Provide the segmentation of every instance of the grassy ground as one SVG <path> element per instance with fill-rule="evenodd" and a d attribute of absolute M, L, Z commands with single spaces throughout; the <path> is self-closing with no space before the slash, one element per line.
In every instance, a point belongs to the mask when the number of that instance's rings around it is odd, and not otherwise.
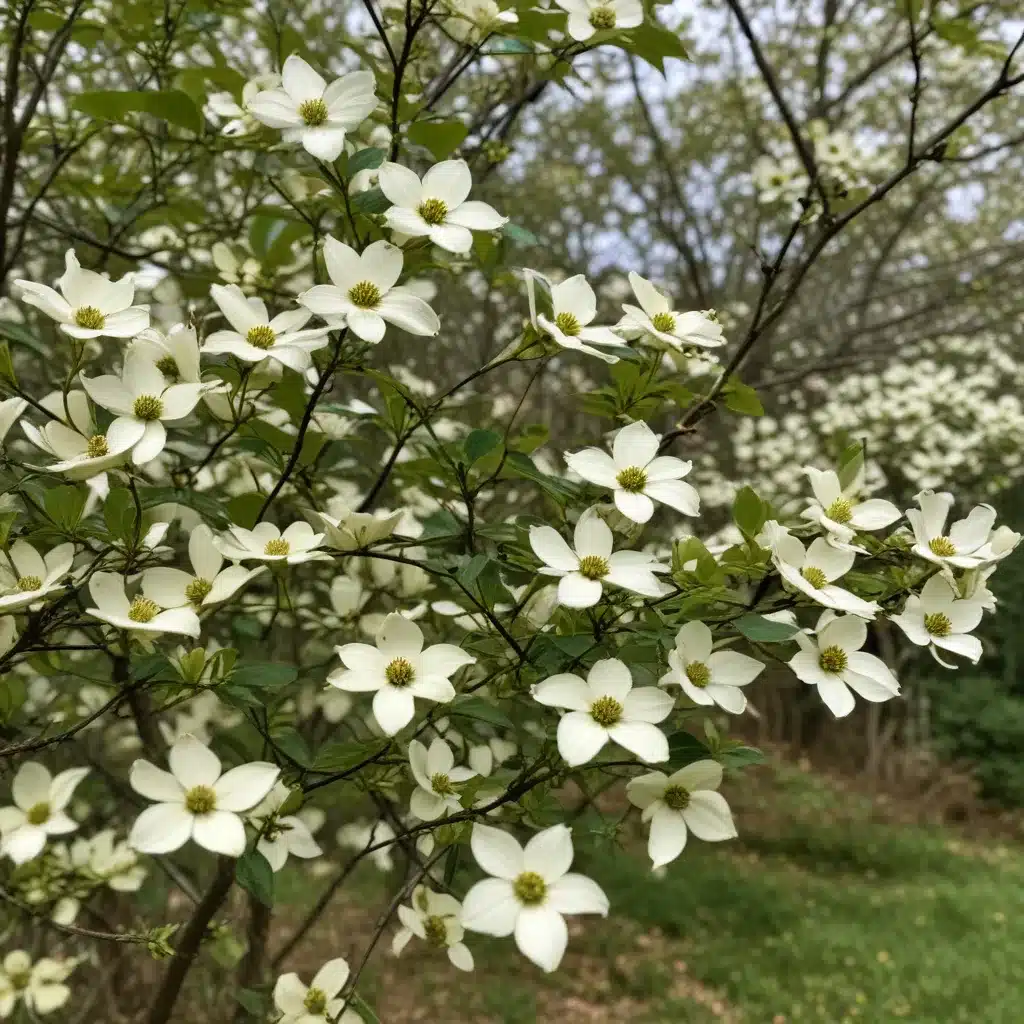
<path fill-rule="evenodd" d="M 765 772 L 753 792 L 731 794 L 743 840 L 715 847 L 695 842 L 661 879 L 647 871 L 637 849 L 611 849 L 579 866 L 600 880 L 613 902 L 610 920 L 578 919 L 563 968 L 548 978 L 523 961 L 511 943 L 471 938 L 478 970 L 467 977 L 412 946 L 401 960 L 379 957 L 369 973 L 367 993 L 375 996 L 382 1020 L 516 1024 L 546 1023 L 704 1024 L 714 1021 L 773 1024 L 808 1021 L 1018 1024 L 1024 1014 L 1024 849 L 992 840 L 982 846 L 942 830 L 880 823 L 873 804 L 792 767 Z M 367 898 L 373 902 L 375 881 L 367 879 Z"/>

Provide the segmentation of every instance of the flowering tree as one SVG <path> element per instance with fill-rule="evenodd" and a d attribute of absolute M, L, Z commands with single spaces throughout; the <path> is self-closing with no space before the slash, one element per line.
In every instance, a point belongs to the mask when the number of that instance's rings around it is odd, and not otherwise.
<path fill-rule="evenodd" d="M 732 499 L 738 542 L 713 553 L 694 533 L 702 501 L 677 450 L 718 407 L 749 414 L 759 401 L 738 375 L 834 238 L 914 176 L 961 127 L 1023 81 L 1012 44 L 973 98 L 924 139 L 912 125 L 901 165 L 847 203 L 790 106 L 741 4 L 729 3 L 803 168 L 792 221 L 763 254 L 760 293 L 745 326 L 727 332 L 712 311 L 689 310 L 635 271 L 620 319 L 606 317 L 582 272 L 557 281 L 519 263 L 526 234 L 476 191 L 527 98 L 601 47 L 616 47 L 657 67 L 687 51 L 651 10 L 625 0 L 506 10 L 485 3 L 329 10 L 309 16 L 325 47 L 310 46 L 273 6 L 213 22 L 201 5 L 130 5 L 115 31 L 82 1 L 57 14 L 25 0 L 7 12 L 2 259 L 13 290 L 0 362 L 3 505 L 0 509 L 0 758 L 11 796 L 0 812 L 0 888 L 12 947 L 0 969 L 0 1017 L 91 1019 L 111 980 L 101 949 L 163 961 L 136 1019 L 166 1023 L 245 904 L 245 941 L 230 1002 L 213 999 L 205 1019 L 372 1022 L 359 977 L 388 930 L 396 954 L 415 939 L 445 951 L 455 969 L 471 970 L 478 936 L 508 938 L 545 972 L 557 969 L 568 942 L 566 916 L 610 913 L 601 886 L 574 866 L 590 840 L 643 830 L 654 868 L 679 858 L 689 837 L 721 841 L 737 834 L 720 782 L 760 756 L 713 727 L 707 708 L 739 716 L 768 661 L 785 663 L 836 715 L 899 696 L 897 677 L 867 646 L 870 623 L 886 619 L 948 666 L 982 654 L 973 630 L 994 604 L 985 581 L 1020 539 L 982 505 L 956 519 L 951 494 L 922 491 L 909 512 L 867 492 L 863 450 L 851 445 L 834 466 L 809 467 L 803 506 L 790 516 L 747 486 Z M 391 866 L 395 854 L 406 864 L 372 938 L 352 961 L 332 956 L 307 984 L 286 962 L 362 861 Z M 402 360 L 444 339 L 443 287 L 472 273 L 513 310 L 473 369 L 419 381 Z M 546 426 L 521 422 L 527 396 L 586 361 L 609 375 L 592 403 L 591 446 L 573 442 L 557 474 L 537 464 Z M 338 857 L 322 834 L 328 821 L 348 849 L 304 920 L 275 930 L 275 876 Z M 632 810 L 585 834 L 570 827 L 604 790 L 623 783 Z M 903 13 L 912 51 L 932 24 L 915 3 Z M 229 65 L 254 49 L 263 56 L 246 84 Z M 455 88 L 464 74 L 491 76 L 482 97 Z"/>

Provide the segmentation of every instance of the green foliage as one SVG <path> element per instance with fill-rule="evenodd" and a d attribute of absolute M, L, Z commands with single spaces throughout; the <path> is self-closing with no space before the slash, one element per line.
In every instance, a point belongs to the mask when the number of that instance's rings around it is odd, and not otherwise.
<path fill-rule="evenodd" d="M 95 118 L 120 122 L 131 119 L 133 115 L 142 113 L 198 134 L 202 131 L 202 121 L 199 111 L 191 97 L 181 90 L 161 91 L 96 91 L 83 93 L 73 98 L 73 107 Z"/>
<path fill-rule="evenodd" d="M 261 903 L 268 907 L 274 907 L 274 874 L 269 864 L 262 854 L 252 849 L 241 856 L 236 863 L 235 874 L 237 883 Z"/>

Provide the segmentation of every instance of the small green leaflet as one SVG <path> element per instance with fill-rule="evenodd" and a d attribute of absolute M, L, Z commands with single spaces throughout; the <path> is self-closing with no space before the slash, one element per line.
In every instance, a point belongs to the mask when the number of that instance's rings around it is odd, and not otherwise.
<path fill-rule="evenodd" d="M 774 621 L 758 614 L 749 613 L 740 617 L 735 624 L 737 628 L 746 638 L 756 642 L 777 643 L 789 640 L 799 631 L 799 627 L 788 623 Z"/>

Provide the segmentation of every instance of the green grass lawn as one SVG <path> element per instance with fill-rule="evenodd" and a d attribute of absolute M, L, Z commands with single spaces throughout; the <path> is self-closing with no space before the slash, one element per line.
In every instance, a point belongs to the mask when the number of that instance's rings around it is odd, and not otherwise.
<path fill-rule="evenodd" d="M 382 1005 L 381 1019 L 514 1024 L 630 1021 L 639 1024 L 701 1024 L 721 1020 L 760 1024 L 802 1021 L 1016 1024 L 1024 1018 L 1024 850 L 1015 846 L 968 843 L 943 830 L 875 823 L 869 801 L 838 792 L 821 780 L 791 768 L 779 768 L 751 794 L 733 793 L 742 840 L 713 847 L 695 841 L 661 879 L 647 871 L 641 848 L 611 848 L 579 865 L 603 884 L 614 908 L 608 922 L 579 918 L 562 971 L 548 978 L 523 961 L 511 943 L 471 937 L 478 970 L 465 977 L 424 952 L 377 964 L 368 982 Z"/>

